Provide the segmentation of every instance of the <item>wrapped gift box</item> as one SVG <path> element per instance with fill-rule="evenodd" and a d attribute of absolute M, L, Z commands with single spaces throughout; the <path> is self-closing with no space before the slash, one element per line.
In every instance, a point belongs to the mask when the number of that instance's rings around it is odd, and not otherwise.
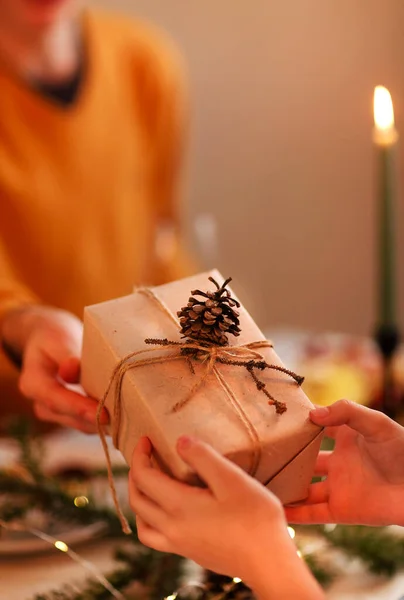
<path fill-rule="evenodd" d="M 287 411 L 279 415 L 262 391 L 258 390 L 248 371 L 243 367 L 216 363 L 215 368 L 225 382 L 224 386 L 220 384 L 218 377 L 212 372 L 184 406 L 179 411 L 173 411 L 174 405 L 186 398 L 205 372 L 206 364 L 193 359 L 194 374 L 185 358 L 139 366 L 126 371 L 119 397 L 121 413 L 119 426 L 118 447 L 129 464 L 137 441 L 143 434 L 150 438 L 154 447 L 157 465 L 178 479 L 198 485 L 196 477 L 178 455 L 175 448 L 178 437 L 185 434 L 197 437 L 207 442 L 246 471 L 250 471 L 252 458 L 256 451 L 251 433 L 252 427 L 259 446 L 259 463 L 254 476 L 276 494 L 285 504 L 299 501 L 306 498 L 322 436 L 322 430 L 308 419 L 312 405 L 298 384 L 287 374 L 267 369 L 258 373 L 273 398 L 286 404 Z M 207 278 L 212 275 L 221 285 L 224 278 L 216 270 L 153 288 L 154 297 L 137 290 L 131 295 L 85 308 L 82 365 L 82 385 L 89 395 L 99 400 L 103 397 L 115 367 L 127 354 L 151 348 L 144 343 L 146 338 L 167 339 L 178 342 L 182 341 L 176 314 L 187 303 L 191 290 L 198 289 L 205 290 L 214 288 Z M 239 310 L 241 333 L 239 337 L 229 336 L 229 348 L 266 339 L 242 305 Z M 134 356 L 133 361 L 179 354 L 179 347 L 169 350 L 155 345 L 153 352 Z M 273 348 L 267 347 L 258 350 L 267 363 L 283 366 Z M 113 427 L 115 398 L 113 386 L 104 404 L 110 412 Z M 233 396 L 247 417 L 248 425 L 244 422 L 234 405 Z"/>

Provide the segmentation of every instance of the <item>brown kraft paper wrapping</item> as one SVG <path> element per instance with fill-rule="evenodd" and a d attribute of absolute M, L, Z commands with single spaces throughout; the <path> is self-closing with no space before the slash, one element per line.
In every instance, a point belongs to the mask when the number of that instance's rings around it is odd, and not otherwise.
<path fill-rule="evenodd" d="M 133 450 L 140 437 L 146 435 L 151 439 L 159 465 L 178 479 L 192 483 L 198 483 L 190 469 L 179 457 L 175 448 L 178 437 L 185 434 L 200 438 L 248 472 L 250 467 L 253 443 L 245 425 L 240 419 L 229 398 L 213 373 L 178 412 L 171 411 L 176 402 L 186 397 L 195 384 L 203 375 L 206 365 L 193 361 L 195 372 L 193 376 L 185 359 L 142 366 L 129 370 L 124 377 L 121 395 L 121 416 L 118 447 L 130 465 Z M 246 368 L 216 363 L 216 367 L 242 406 L 259 437 L 261 452 L 260 461 L 255 477 L 275 493 L 284 504 L 303 500 L 307 495 L 322 437 L 322 429 L 309 421 L 309 411 L 313 406 L 302 390 L 290 376 L 270 369 L 259 372 L 259 378 L 265 382 L 268 390 L 273 397 L 287 405 L 287 412 L 278 415 L 263 393 L 258 391 Z M 146 338 L 166 338 L 173 341 L 182 341 L 178 327 L 155 299 L 136 291 L 131 295 L 85 308 L 82 365 L 82 385 L 89 395 L 99 400 L 103 397 L 115 365 L 129 353 L 150 348 L 144 343 Z M 191 290 L 198 288 L 204 290 L 214 288 L 207 278 L 212 275 L 220 285 L 224 278 L 215 270 L 151 289 L 174 316 L 187 302 Z M 241 334 L 237 339 L 229 335 L 229 346 L 238 346 L 266 339 L 246 310 L 241 306 L 239 310 Z M 258 350 L 267 363 L 283 366 L 275 351 L 270 347 Z M 113 385 L 105 404 L 113 420 L 114 410 L 114 392 Z M 147 358 L 179 353 L 162 349 L 156 345 L 154 352 L 147 354 Z"/>

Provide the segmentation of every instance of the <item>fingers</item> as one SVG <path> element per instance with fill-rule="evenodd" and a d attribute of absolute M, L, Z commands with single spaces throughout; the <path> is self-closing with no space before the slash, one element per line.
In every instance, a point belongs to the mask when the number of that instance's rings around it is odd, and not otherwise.
<path fill-rule="evenodd" d="M 168 517 L 158 505 L 144 495 L 140 491 L 136 486 L 134 479 L 130 476 L 129 481 L 129 493 L 130 505 L 133 512 L 138 515 L 150 526 L 155 529 L 160 530 L 166 525 Z"/>
<path fill-rule="evenodd" d="M 31 377 L 29 372 L 26 372 L 21 375 L 19 387 L 23 394 L 37 405 L 41 405 L 48 410 L 48 414 L 53 413 L 63 417 L 70 417 L 79 421 L 83 421 L 91 424 L 94 430 L 96 425 L 97 402 L 93 399 L 82 395 L 67 389 L 56 380 L 51 377 L 38 373 Z M 109 416 L 105 409 L 101 416 L 101 423 L 106 425 L 109 421 Z"/>
<path fill-rule="evenodd" d="M 62 379 L 67 383 L 74 384 L 79 383 L 80 379 L 80 358 L 73 356 L 65 359 L 60 363 L 58 371 L 58 376 Z"/>
<path fill-rule="evenodd" d="M 315 468 L 314 475 L 318 477 L 324 476 L 328 474 L 329 466 L 329 462 L 332 452 L 330 451 L 321 451 L 318 455 L 316 462 Z"/>
<path fill-rule="evenodd" d="M 222 456 L 210 446 L 198 440 L 185 436 L 178 439 L 177 449 L 181 457 L 199 476 L 204 481 L 211 491 L 217 497 L 226 496 L 230 493 L 234 493 L 235 488 L 239 486 L 241 479 L 249 477 L 241 469 Z"/>
<path fill-rule="evenodd" d="M 137 514 L 136 519 L 137 533 L 138 537 L 142 544 L 158 551 L 167 553 L 172 551 L 172 550 L 165 536 L 158 531 L 154 529 L 145 521 Z"/>
<path fill-rule="evenodd" d="M 36 373 L 31 376 L 29 372 L 24 372 L 20 379 L 20 389 L 24 395 L 35 402 L 43 405 L 53 412 L 63 415 L 85 420 L 95 425 L 96 421 L 97 401 L 67 389 L 55 379 L 42 373 Z M 108 415 L 103 416 L 103 422 L 108 423 Z"/>
<path fill-rule="evenodd" d="M 176 481 L 164 473 L 153 467 L 151 459 L 152 451 L 152 447 L 150 441 L 146 438 L 141 438 L 135 449 L 133 454 L 130 475 L 130 479 L 135 487 L 146 496 L 158 505 L 171 513 L 176 512 L 176 509 L 184 503 L 184 497 L 186 494 L 195 496 L 202 491 L 195 488 L 193 488 L 183 483 Z"/>
<path fill-rule="evenodd" d="M 33 405 L 34 412 L 38 419 L 58 424 L 64 427 L 77 429 L 88 434 L 93 434 L 97 432 L 97 427 L 93 424 L 87 422 L 82 419 L 77 419 L 54 412 L 42 404 L 37 403 Z"/>
<path fill-rule="evenodd" d="M 23 395 L 30 399 L 36 404 L 43 404 L 48 410 L 48 416 L 52 412 L 62 416 L 72 417 L 80 421 L 85 421 L 95 427 L 97 410 L 97 402 L 88 396 L 84 396 L 66 388 L 57 380 L 58 368 L 58 363 L 42 352 L 36 352 L 31 355 L 28 351 L 19 382 L 19 388 Z M 63 364 L 65 375 L 74 377 L 78 361 L 70 356 Z M 103 411 L 101 418 L 101 423 L 105 424 L 109 422 L 108 411 Z M 56 422 L 61 423 L 60 418 Z"/>
<path fill-rule="evenodd" d="M 328 503 L 315 504 L 303 504 L 302 506 L 290 507 L 285 507 L 285 514 L 288 522 L 294 524 L 318 524 L 333 523 L 334 521 L 331 514 Z"/>
<path fill-rule="evenodd" d="M 331 522 L 331 516 L 328 504 L 329 494 L 329 487 L 327 481 L 323 481 L 310 485 L 308 496 L 304 503 L 298 506 L 285 506 L 285 512 L 288 522 L 295 523 L 326 523 Z M 322 453 L 326 455 L 331 453 Z"/>
<path fill-rule="evenodd" d="M 21 393 L 33 402 L 37 416 L 42 419 L 55 422 L 65 426 L 72 426 L 83 431 L 90 432 L 96 431 L 97 402 L 80 393 L 78 389 L 68 389 L 68 384 L 77 384 L 80 376 L 80 362 L 79 358 L 82 338 L 82 323 L 70 313 L 45 307 L 34 307 L 28 316 L 27 334 L 24 342 L 23 363 L 19 384 Z M 101 423 L 106 424 L 110 421 L 106 409 L 101 416 Z"/>
<path fill-rule="evenodd" d="M 376 442 L 388 440 L 397 430 L 397 425 L 385 415 L 380 412 L 346 400 L 341 400 L 327 407 L 316 408 L 310 412 L 310 417 L 313 422 L 322 426 L 330 427 L 346 425 L 370 440 Z"/>
<path fill-rule="evenodd" d="M 330 427 L 325 427 L 324 432 L 324 436 L 335 440 L 337 435 L 340 430 L 340 427 L 338 426 L 328 426 Z"/>
<path fill-rule="evenodd" d="M 139 463 L 148 466 L 152 467 L 152 460 L 151 462 L 153 447 L 149 438 L 143 435 L 140 439 L 135 449 L 135 453 L 138 458 Z"/>
<path fill-rule="evenodd" d="M 310 485 L 309 490 L 309 494 L 306 500 L 305 499 L 305 504 L 319 504 L 323 503 L 327 501 L 329 496 L 329 487 L 327 481 L 323 481 Z"/>

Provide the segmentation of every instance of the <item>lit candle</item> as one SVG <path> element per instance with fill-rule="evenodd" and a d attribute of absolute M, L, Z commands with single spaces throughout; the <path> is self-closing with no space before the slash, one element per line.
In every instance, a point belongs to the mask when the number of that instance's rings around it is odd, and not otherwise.
<path fill-rule="evenodd" d="M 375 125 L 373 138 L 378 152 L 379 171 L 378 175 L 379 187 L 379 287 L 379 327 L 393 328 L 396 324 L 395 253 L 395 187 L 394 164 L 394 151 L 398 138 L 394 122 L 394 114 L 391 96 L 388 90 L 381 86 L 377 86 L 374 91 L 374 117 Z"/>

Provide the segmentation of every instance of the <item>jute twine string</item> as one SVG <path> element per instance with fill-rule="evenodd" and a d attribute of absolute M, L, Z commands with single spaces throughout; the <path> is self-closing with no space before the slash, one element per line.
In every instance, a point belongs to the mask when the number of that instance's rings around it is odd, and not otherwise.
<path fill-rule="evenodd" d="M 129 370 L 154 364 L 167 363 L 176 360 L 186 360 L 194 374 L 193 366 L 188 351 L 197 357 L 198 362 L 206 365 L 203 374 L 193 386 L 185 398 L 181 399 L 171 408 L 170 413 L 180 411 L 195 395 L 211 374 L 214 375 L 232 409 L 245 429 L 252 443 L 251 462 L 248 473 L 254 476 L 260 463 L 261 451 L 259 435 L 235 394 L 217 367 L 217 363 L 247 365 L 249 361 L 256 360 L 264 361 L 264 357 L 257 350 L 263 348 L 270 348 L 274 346 L 267 339 L 243 345 L 227 347 L 217 346 L 205 346 L 193 341 L 179 342 L 172 342 L 165 339 L 146 339 L 145 344 L 153 344 L 158 347 L 139 350 L 128 354 L 119 361 L 113 370 L 104 394 L 99 403 L 96 418 L 98 430 L 106 458 L 109 485 L 116 510 L 125 534 L 131 534 L 131 529 L 122 511 L 117 495 L 112 473 L 112 466 L 105 434 L 100 421 L 101 413 L 111 389 L 115 385 L 112 424 L 112 437 L 115 448 L 119 448 L 119 440 L 122 408 L 121 395 L 124 376 Z M 151 289 L 142 288 L 135 291 L 145 295 L 156 303 L 159 308 L 173 321 L 178 330 L 179 324 L 176 318 L 164 302 Z M 265 365 L 269 368 L 285 372 L 294 376 L 294 374 L 276 365 Z M 165 353 L 152 357 L 137 358 L 157 351 Z"/>

